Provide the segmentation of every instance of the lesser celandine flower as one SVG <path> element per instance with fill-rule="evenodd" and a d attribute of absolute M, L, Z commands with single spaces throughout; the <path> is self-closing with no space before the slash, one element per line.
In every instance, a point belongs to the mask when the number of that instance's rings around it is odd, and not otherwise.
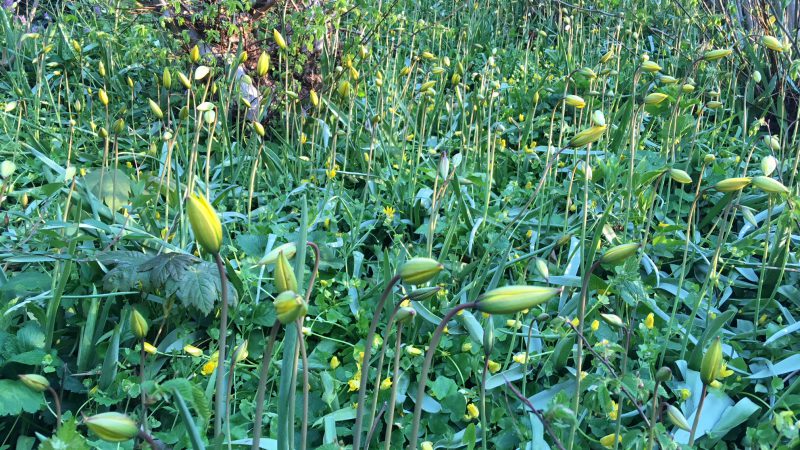
<path fill-rule="evenodd" d="M 403 282 L 409 284 L 418 285 L 425 284 L 437 275 L 444 268 L 442 264 L 435 260 L 430 258 L 415 257 L 408 260 L 401 266 L 398 272 Z"/>
<path fill-rule="evenodd" d="M 562 288 L 541 287 L 537 286 L 513 285 L 493 289 L 481 295 L 476 301 L 476 309 L 482 312 L 490 314 L 512 314 L 523 310 L 528 309 L 543 303 L 561 292 Z"/>
<path fill-rule="evenodd" d="M 335 370 L 337 368 L 340 366 L 340 361 L 336 355 L 332 356 L 329 362 L 329 364 L 330 368 Z"/>
<path fill-rule="evenodd" d="M 784 49 L 782 44 L 777 38 L 768 35 L 764 35 L 761 39 L 761 43 L 766 47 L 771 50 L 778 52 L 783 52 Z"/>
<path fill-rule="evenodd" d="M 221 223 L 215 211 L 211 205 L 202 194 L 197 195 L 191 194 L 188 199 L 187 211 L 193 232 L 197 241 L 204 250 L 210 253 L 218 253 L 221 247 L 222 239 L 222 232 Z"/>
<path fill-rule="evenodd" d="M 491 360 L 489 360 L 488 365 L 487 367 L 490 373 L 495 373 L 499 371 L 501 367 L 501 364 Z"/>
<path fill-rule="evenodd" d="M 721 181 L 717 183 L 714 187 L 717 191 L 724 192 L 735 192 L 741 190 L 752 182 L 752 179 L 749 177 L 740 177 L 736 178 L 728 178 Z"/>
<path fill-rule="evenodd" d="M 718 378 L 723 360 L 721 339 L 718 336 L 706 351 L 702 359 L 700 372 L 701 378 L 704 384 L 709 385 Z"/>
<path fill-rule="evenodd" d="M 479 410 L 475 404 L 473 403 L 469 403 L 466 407 L 466 416 L 467 420 L 473 420 L 478 418 L 480 414 L 479 415 Z"/>
<path fill-rule="evenodd" d="M 600 325 L 599 321 L 595 319 L 595 320 L 592 321 L 590 325 L 590 329 L 593 331 L 597 331 L 599 329 L 599 325 Z"/>
<path fill-rule="evenodd" d="M 21 382 L 31 389 L 38 392 L 42 392 L 50 387 L 50 383 L 44 376 L 36 374 L 24 374 L 19 376 Z"/>
<path fill-rule="evenodd" d="M 646 317 L 644 323 L 645 327 L 649 330 L 653 328 L 654 326 L 654 315 L 651 311 Z"/>
<path fill-rule="evenodd" d="M 101 439 L 108 442 L 123 442 L 134 438 L 138 433 L 138 427 L 136 423 L 126 415 L 115 412 L 106 412 L 83 419 L 84 424 Z"/>
<path fill-rule="evenodd" d="M 392 385 L 392 381 L 391 377 L 386 377 L 385 379 L 381 381 L 380 386 L 380 390 L 388 390 Z"/>

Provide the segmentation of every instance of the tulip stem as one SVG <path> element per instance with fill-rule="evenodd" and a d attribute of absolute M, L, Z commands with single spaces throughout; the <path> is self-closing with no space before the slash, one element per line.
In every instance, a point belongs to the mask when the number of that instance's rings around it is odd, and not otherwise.
<path fill-rule="evenodd" d="M 653 402 L 651 414 L 651 418 L 650 422 L 648 443 L 647 450 L 653 450 L 654 446 L 654 431 L 656 422 L 656 418 L 658 406 L 658 392 L 660 385 L 660 381 L 656 381 L 653 398 Z"/>
<path fill-rule="evenodd" d="M 416 450 L 425 389 L 429 372 L 434 354 L 444 329 L 452 318 L 461 311 L 468 309 L 473 308 L 478 304 L 475 302 L 468 302 L 456 306 L 447 313 L 435 330 L 432 336 L 421 371 L 418 382 L 414 413 L 412 424 L 412 428 L 408 450 Z"/>
<path fill-rule="evenodd" d="M 396 315 L 400 307 L 399 302 L 395 307 L 390 316 L 382 337 L 380 354 L 378 359 L 377 372 L 375 383 L 373 399 L 368 426 L 374 428 L 378 400 L 382 374 L 383 365 L 387 348 L 385 344 L 390 334 Z M 368 438 L 364 445 L 366 450 L 369 450 L 370 445 L 370 441 Z"/>
<path fill-rule="evenodd" d="M 265 395 L 266 387 L 274 344 L 276 340 L 276 336 L 279 329 L 279 323 L 276 319 L 276 323 L 272 326 L 269 338 L 262 357 L 262 361 L 259 376 L 259 380 L 256 399 L 256 408 L 255 412 L 252 450 L 259 450 L 262 427 Z"/>
<path fill-rule="evenodd" d="M 690 432 L 689 441 L 689 447 L 693 447 L 694 443 L 696 430 L 698 426 L 700 417 L 703 407 L 705 399 L 707 395 L 707 386 L 704 382 L 702 390 L 700 401 L 696 412 L 694 421 Z"/>
<path fill-rule="evenodd" d="M 148 433 L 144 431 L 140 430 L 137 435 L 137 437 L 147 442 L 150 447 L 154 450 L 158 450 L 160 447 L 155 441 L 153 437 Z"/>
<path fill-rule="evenodd" d="M 353 450 L 360 450 L 361 434 L 363 423 L 364 403 L 365 401 L 369 370 L 369 362 L 372 348 L 372 344 L 384 305 L 395 284 L 402 278 L 397 274 L 391 278 L 383 292 L 376 306 L 364 346 L 364 356 L 361 365 L 360 384 L 357 403 L 355 424 L 353 431 Z"/>
<path fill-rule="evenodd" d="M 304 339 L 302 332 L 302 317 L 297 320 L 298 344 L 302 361 L 303 369 L 303 400 L 302 423 L 301 441 L 300 450 L 306 450 L 307 446 L 308 419 L 309 405 L 309 372 L 308 361 Z"/>
<path fill-rule="evenodd" d="M 222 418 L 225 413 L 224 411 L 226 402 L 225 398 L 226 390 L 226 386 L 224 381 L 225 375 L 225 362 L 227 326 L 228 316 L 228 303 L 227 280 L 224 263 L 219 253 L 217 251 L 214 256 L 219 274 L 222 305 L 220 309 L 220 319 L 218 345 L 218 366 L 216 372 L 216 383 L 214 431 L 214 437 L 217 438 L 222 434 Z"/>
<path fill-rule="evenodd" d="M 486 389 L 485 389 L 488 376 L 488 369 L 490 358 L 489 352 L 487 350 L 484 354 L 484 361 L 483 370 L 481 375 L 480 398 L 480 411 L 482 446 L 482 450 L 488 450 L 487 436 L 488 430 L 488 421 L 486 415 Z M 490 317 L 489 320 L 493 320 Z"/>
<path fill-rule="evenodd" d="M 56 429 L 60 428 L 61 422 L 61 404 L 60 399 L 58 394 L 51 386 L 47 386 L 47 388 L 51 394 L 53 398 L 56 416 Z"/>
<path fill-rule="evenodd" d="M 399 323 L 396 337 L 394 359 L 392 382 L 390 398 L 388 408 L 387 426 L 384 443 L 384 450 L 390 450 L 390 446 L 395 409 L 399 371 L 399 367 L 401 348 L 401 338 L 404 323 Z"/>
<path fill-rule="evenodd" d="M 575 435 L 578 425 L 578 418 L 579 414 L 578 409 L 580 405 L 581 381 L 583 358 L 583 332 L 587 299 L 588 295 L 588 286 L 592 273 L 600 266 L 600 261 L 598 258 L 590 267 L 588 271 L 583 277 L 579 315 L 579 322 L 576 328 L 577 351 L 576 356 L 576 373 L 575 378 L 576 380 L 573 404 L 573 410 L 576 415 L 576 419 L 571 426 L 568 448 L 571 450 L 574 446 Z"/>
<path fill-rule="evenodd" d="M 147 432 L 147 413 L 146 396 L 144 388 L 145 378 L 145 363 L 146 353 L 144 347 L 145 342 L 143 338 L 141 340 L 142 347 L 140 355 L 140 390 L 141 412 L 141 429 L 145 432 Z"/>

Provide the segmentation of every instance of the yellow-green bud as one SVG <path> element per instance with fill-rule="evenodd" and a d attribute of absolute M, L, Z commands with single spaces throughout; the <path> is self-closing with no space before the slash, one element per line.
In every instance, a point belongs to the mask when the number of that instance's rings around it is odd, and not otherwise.
<path fill-rule="evenodd" d="M 116 134 L 120 134 L 124 131 L 125 127 L 125 123 L 123 119 L 120 118 L 115 121 L 112 125 L 112 131 Z"/>
<path fill-rule="evenodd" d="M 655 380 L 662 383 L 668 381 L 672 378 L 672 370 L 665 366 L 658 369 L 655 375 Z"/>
<path fill-rule="evenodd" d="M 98 72 L 100 76 L 104 78 L 106 75 L 106 71 L 105 66 L 103 61 L 100 61 L 98 65 Z"/>
<path fill-rule="evenodd" d="M 105 139 L 106 138 L 109 136 L 108 130 L 104 127 L 100 127 L 98 134 L 100 137 Z"/>
<path fill-rule="evenodd" d="M 761 160 L 760 165 L 762 171 L 765 176 L 770 176 L 776 169 L 778 165 L 777 159 L 773 155 L 769 155 Z"/>
<path fill-rule="evenodd" d="M 564 100 L 567 105 L 580 109 L 585 108 L 586 104 L 585 100 L 581 97 L 576 95 L 567 95 Z"/>
<path fill-rule="evenodd" d="M 657 105 L 664 101 L 669 96 L 663 93 L 655 92 L 647 95 L 644 99 L 644 103 L 647 105 Z"/>
<path fill-rule="evenodd" d="M 162 83 L 164 87 L 168 90 L 171 88 L 172 78 L 171 79 L 171 74 L 168 68 L 164 68 L 162 75 Z"/>
<path fill-rule="evenodd" d="M 137 338 L 141 339 L 145 338 L 148 332 L 149 328 L 148 322 L 142 314 L 138 310 L 134 308 L 131 313 L 130 320 L 130 326 L 132 331 Z"/>
<path fill-rule="evenodd" d="M 134 438 L 138 433 L 138 427 L 136 423 L 126 415 L 115 412 L 108 412 L 95 415 L 84 419 L 84 424 L 101 439 L 108 442 L 123 442 Z"/>
<path fill-rule="evenodd" d="M 712 164 L 714 163 L 716 159 L 715 155 L 709 153 L 704 156 L 703 162 L 708 165 Z"/>
<path fill-rule="evenodd" d="M 780 151 L 781 147 L 780 139 L 776 136 L 765 135 L 763 139 L 768 148 L 773 151 L 776 152 Z"/>
<path fill-rule="evenodd" d="M 723 105 L 723 103 L 719 101 L 713 100 L 706 103 L 706 107 L 710 109 L 715 110 L 721 108 Z"/>
<path fill-rule="evenodd" d="M 279 246 L 275 248 L 266 255 L 260 260 L 258 261 L 257 265 L 267 265 L 272 264 L 277 262 L 280 254 L 283 253 L 287 259 L 291 259 L 296 253 L 296 245 L 294 242 L 290 242 Z"/>
<path fill-rule="evenodd" d="M 542 304 L 561 292 L 562 288 L 541 287 L 537 286 L 515 285 L 492 289 L 477 298 L 476 303 L 476 309 L 487 314 L 513 314 L 533 307 Z"/>
<path fill-rule="evenodd" d="M 576 134 L 569 142 L 567 146 L 571 148 L 579 148 L 589 144 L 595 142 L 601 138 L 607 128 L 605 125 L 601 126 L 595 125 Z"/>
<path fill-rule="evenodd" d="M 417 312 L 413 308 L 407 307 L 401 307 L 398 311 L 395 316 L 395 320 L 399 323 L 403 323 L 411 321 L 416 316 Z"/>
<path fill-rule="evenodd" d="M 752 76 L 753 81 L 756 83 L 760 83 L 762 79 L 762 75 L 759 71 L 755 70 Z"/>
<path fill-rule="evenodd" d="M 600 58 L 600 63 L 603 64 L 608 62 L 614 55 L 614 50 L 615 49 L 611 48 Z"/>
<path fill-rule="evenodd" d="M 265 130 L 263 126 L 260 122 L 254 121 L 256 122 L 252 122 L 253 127 L 255 131 L 258 136 L 263 137 L 265 136 Z"/>
<path fill-rule="evenodd" d="M 177 72 L 177 74 L 178 78 L 181 83 L 186 89 L 190 89 L 191 85 L 191 81 L 189 80 L 187 76 L 180 72 Z"/>
<path fill-rule="evenodd" d="M 728 178 L 721 181 L 717 183 L 714 187 L 717 191 L 724 192 L 733 192 L 741 190 L 750 184 L 752 180 L 750 177 L 740 177 L 736 178 Z"/>
<path fill-rule="evenodd" d="M 641 70 L 647 72 L 657 72 L 661 70 L 662 69 L 660 65 L 653 61 L 648 60 L 643 62 L 641 66 Z"/>
<path fill-rule="evenodd" d="M 189 55 L 190 57 L 190 61 L 193 63 L 197 63 L 200 59 L 200 52 L 199 47 L 196 45 L 191 48 Z"/>
<path fill-rule="evenodd" d="M 266 75 L 269 69 L 270 63 L 270 56 L 267 52 L 262 52 L 258 60 L 257 65 L 256 72 L 259 77 L 262 77 Z"/>
<path fill-rule="evenodd" d="M 595 110 L 592 114 L 591 116 L 592 122 L 595 126 L 606 126 L 606 122 L 605 117 L 602 111 L 600 110 Z"/>
<path fill-rule="evenodd" d="M 159 119 L 163 119 L 164 114 L 160 107 L 156 102 L 151 99 L 148 98 L 148 100 L 149 106 L 153 114 Z"/>
<path fill-rule="evenodd" d="M 287 49 L 287 44 L 284 38 L 280 32 L 276 29 L 273 29 L 273 37 L 277 45 L 283 50 Z"/>
<path fill-rule="evenodd" d="M 36 374 L 24 374 L 19 376 L 21 382 L 31 389 L 38 392 L 42 392 L 50 387 L 50 383 L 44 376 Z"/>
<path fill-rule="evenodd" d="M 109 99 L 106 91 L 105 90 L 101 88 L 98 92 L 98 97 L 101 102 L 104 106 L 107 106 L 109 102 Z"/>
<path fill-rule="evenodd" d="M 722 350 L 722 346 L 720 338 L 718 336 L 705 353 L 702 360 L 700 373 L 702 382 L 707 385 L 711 384 L 718 376 L 722 366 L 723 359 Z"/>
<path fill-rule="evenodd" d="M 295 292 L 298 290 L 298 283 L 295 275 L 294 270 L 287 257 L 286 257 L 282 251 L 278 256 L 274 274 L 275 278 L 275 284 L 278 292 L 290 291 Z"/>
<path fill-rule="evenodd" d="M 595 79 L 597 76 L 596 72 L 590 68 L 586 67 L 579 69 L 578 74 L 580 75 L 591 80 Z"/>
<path fill-rule="evenodd" d="M 753 186 L 765 192 L 770 193 L 780 193 L 785 194 L 789 193 L 789 189 L 779 181 L 765 176 L 756 176 L 752 178 L 752 182 Z"/>
<path fill-rule="evenodd" d="M 285 325 L 293 322 L 307 313 L 307 305 L 303 298 L 294 292 L 290 291 L 285 291 L 276 297 L 274 303 L 277 317 L 280 323 Z"/>
<path fill-rule="evenodd" d="M 624 325 L 624 323 L 620 317 L 614 314 L 600 313 L 601 319 L 608 324 L 617 328 L 622 328 Z"/>
<path fill-rule="evenodd" d="M 704 54 L 703 59 L 707 61 L 716 61 L 723 58 L 728 56 L 732 53 L 732 49 L 717 49 L 708 51 Z"/>
<path fill-rule="evenodd" d="M 248 342 L 249 341 L 245 340 L 235 348 L 232 356 L 233 360 L 237 363 L 244 361 L 249 355 L 248 348 Z"/>
<path fill-rule="evenodd" d="M 766 47 L 771 50 L 778 52 L 783 52 L 783 46 L 781 42 L 776 38 L 772 36 L 766 35 L 761 38 L 761 43 Z"/>
<path fill-rule="evenodd" d="M 438 286 L 429 287 L 421 288 L 415 290 L 407 295 L 408 300 L 418 302 L 427 300 L 434 297 L 442 288 Z"/>
<path fill-rule="evenodd" d="M 188 354 L 192 356 L 198 357 L 202 356 L 203 352 L 201 349 L 191 345 L 188 344 L 183 347 L 183 351 Z"/>
<path fill-rule="evenodd" d="M 671 405 L 667 405 L 666 414 L 671 423 L 677 427 L 687 432 L 691 431 L 691 427 L 683 413 L 676 406 L 669 404 Z"/>
<path fill-rule="evenodd" d="M 316 107 L 319 106 L 319 98 L 317 93 L 315 90 L 311 90 L 309 94 L 312 105 Z"/>
<path fill-rule="evenodd" d="M 629 258 L 636 255 L 641 244 L 639 243 L 628 243 L 626 244 L 618 245 L 608 250 L 600 259 L 600 263 L 606 265 L 617 265 L 622 263 Z"/>
<path fill-rule="evenodd" d="M 189 109 L 187 105 L 183 106 L 179 112 L 179 118 L 180 120 L 184 120 L 188 119 L 189 115 Z"/>
<path fill-rule="evenodd" d="M 196 240 L 205 251 L 216 254 L 220 251 L 222 240 L 222 230 L 220 220 L 212 206 L 202 194 L 197 195 L 191 194 L 188 199 L 187 211 L 192 229 Z"/>
<path fill-rule="evenodd" d="M 442 264 L 433 259 L 417 257 L 406 261 L 400 268 L 398 272 L 403 282 L 408 284 L 419 285 L 424 284 L 432 279 L 444 268 Z"/>
<path fill-rule="evenodd" d="M 347 80 L 342 80 L 338 83 L 337 90 L 338 94 L 343 97 L 349 97 L 351 90 L 351 85 L 349 81 Z"/>
<path fill-rule="evenodd" d="M 685 84 L 683 84 L 681 88 L 684 93 L 691 93 L 695 90 L 695 86 L 691 84 L 687 83 Z"/>
<path fill-rule="evenodd" d="M 688 173 L 682 170 L 673 168 L 669 170 L 669 175 L 672 180 L 679 183 L 684 184 L 688 184 L 692 182 L 692 180 Z"/>

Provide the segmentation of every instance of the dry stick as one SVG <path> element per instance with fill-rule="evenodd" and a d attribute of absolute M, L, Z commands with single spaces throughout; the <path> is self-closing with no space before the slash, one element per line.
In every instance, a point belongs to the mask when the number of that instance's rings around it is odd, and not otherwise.
<path fill-rule="evenodd" d="M 463 310 L 475 307 L 477 304 L 475 301 L 458 305 L 449 311 L 444 317 L 433 333 L 429 347 L 426 353 L 426 357 L 422 367 L 418 382 L 414 413 L 412 424 L 411 440 L 407 450 L 416 450 L 422 409 L 422 405 L 424 398 L 425 387 L 433 356 L 444 329 L 448 322 L 457 314 Z"/>
<path fill-rule="evenodd" d="M 505 384 L 517 398 L 527 406 L 539 419 L 542 423 L 545 429 L 553 440 L 555 445 L 561 450 L 565 450 L 565 448 L 548 422 L 541 411 L 539 410 L 511 384 L 512 383 L 504 377 Z"/>
<path fill-rule="evenodd" d="M 364 403 L 366 395 L 367 382 L 369 371 L 369 359 L 371 355 L 372 345 L 374 338 L 376 329 L 385 303 L 393 287 L 401 279 L 399 274 L 392 277 L 383 292 L 373 313 L 373 317 L 366 338 L 364 349 L 364 357 L 361 365 L 360 384 L 357 402 L 357 406 L 355 424 L 353 432 L 353 450 L 360 450 L 361 432 L 363 420 Z"/>
<path fill-rule="evenodd" d="M 404 323 L 399 323 L 396 337 L 393 372 L 393 380 L 388 410 L 387 427 L 385 438 L 384 450 L 390 450 L 390 443 L 392 431 L 392 427 L 394 418 L 397 389 L 399 373 L 399 366 L 402 330 Z"/>
<path fill-rule="evenodd" d="M 614 378 L 619 378 L 616 372 L 610 362 L 594 350 L 584 336 L 579 332 L 577 328 L 570 323 L 568 323 L 580 338 L 586 344 L 586 349 L 606 367 Z M 650 427 L 650 422 L 641 406 L 633 395 L 624 385 L 620 383 L 620 389 L 628 398 L 635 407 L 644 421 L 646 426 Z"/>
<path fill-rule="evenodd" d="M 273 349 L 280 323 L 276 321 L 271 330 L 269 339 L 262 358 L 262 362 L 259 374 L 259 382 L 257 391 L 255 417 L 255 421 L 254 425 L 252 450 L 256 450 L 260 449 L 261 428 L 263 421 L 264 402 L 266 386 Z"/>
<path fill-rule="evenodd" d="M 227 334 L 228 304 L 227 279 L 226 277 L 225 266 L 218 251 L 214 256 L 220 278 L 221 296 L 222 303 L 221 307 L 218 346 L 218 363 L 216 381 L 216 385 L 214 429 L 214 438 L 220 437 L 222 430 L 222 417 L 224 414 L 225 398 L 224 400 L 225 388 L 224 378 L 225 368 L 226 334 Z"/>

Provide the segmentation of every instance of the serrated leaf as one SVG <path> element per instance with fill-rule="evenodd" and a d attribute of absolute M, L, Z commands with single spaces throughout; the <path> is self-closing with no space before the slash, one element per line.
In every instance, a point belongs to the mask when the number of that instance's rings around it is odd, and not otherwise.
<path fill-rule="evenodd" d="M 164 288 L 171 281 L 176 282 L 181 280 L 187 270 L 193 265 L 197 264 L 200 260 L 190 255 L 175 253 L 166 253 L 154 257 L 140 266 L 140 270 L 149 272 L 152 285 L 156 288 Z"/>
<path fill-rule="evenodd" d="M 185 306 L 195 307 L 203 313 L 207 315 L 212 311 L 220 292 L 218 287 L 219 281 L 218 276 L 209 274 L 208 270 L 204 270 L 202 265 L 188 267 L 184 273 L 178 284 L 175 293 Z"/>
<path fill-rule="evenodd" d="M 4 379 L 0 381 L 0 416 L 13 415 L 18 415 L 24 412 L 33 413 L 41 409 L 43 402 L 43 396 L 41 393 L 34 391 L 26 386 L 21 381 Z"/>
<path fill-rule="evenodd" d="M 55 435 L 44 441 L 39 448 L 42 450 L 89 450 L 89 446 L 85 437 L 78 432 L 77 428 L 77 424 L 74 418 L 72 418 L 63 423 L 58 430 Z"/>

